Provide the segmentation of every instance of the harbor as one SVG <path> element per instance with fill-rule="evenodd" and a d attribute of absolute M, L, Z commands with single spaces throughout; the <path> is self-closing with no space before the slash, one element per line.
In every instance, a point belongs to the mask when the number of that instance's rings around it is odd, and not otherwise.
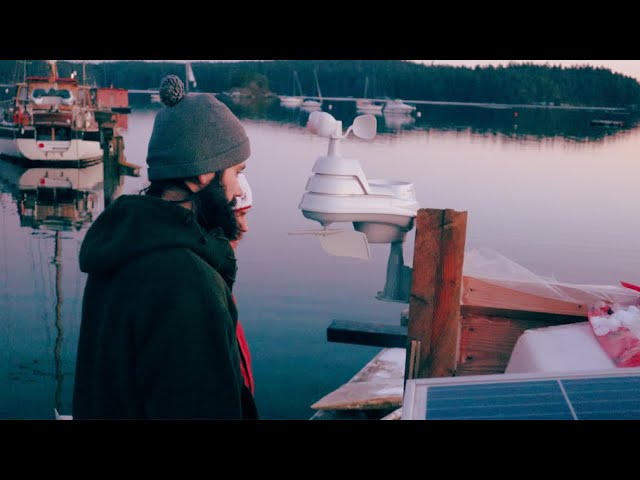
<path fill-rule="evenodd" d="M 7 160 L 31 166 L 46 165 L 80 167 L 91 165 L 102 160 L 99 126 L 95 115 L 104 112 L 112 112 L 118 117 L 116 122 L 120 128 L 126 128 L 126 113 L 130 112 L 127 90 L 108 87 L 99 88 L 79 83 L 75 71 L 71 77 L 58 77 L 57 61 L 51 60 L 49 64 L 49 73 L 48 77 L 28 76 L 12 87 L 15 92 L 14 98 L 6 101 L 0 125 L 0 156 Z"/>
<path fill-rule="evenodd" d="M 238 274 L 234 292 L 252 353 L 258 405 L 265 420 L 401 419 L 406 381 L 445 378 L 449 380 L 503 374 L 524 331 L 578 325 L 588 321 L 583 309 L 594 302 L 592 297 L 578 301 L 551 300 L 487 281 L 486 270 L 471 272 L 465 269 L 473 253 L 488 247 L 536 277 L 555 279 L 554 285 L 620 286 L 620 281 L 639 284 L 640 251 L 635 240 L 640 232 L 634 209 L 639 201 L 635 175 L 640 136 L 633 117 L 621 127 L 605 128 L 590 125 L 592 119 L 618 118 L 588 109 L 534 107 L 517 109 L 488 106 L 412 101 L 410 96 L 401 96 L 403 102 L 417 107 L 408 116 L 375 115 L 377 136 L 370 140 L 350 136 L 341 146 L 343 157 L 358 159 L 370 187 L 381 188 L 400 181 L 414 184 L 417 222 L 407 233 L 402 248 L 403 265 L 424 279 L 450 257 L 422 233 L 434 230 L 439 217 L 442 238 L 463 225 L 467 231 L 459 235 L 451 281 L 415 282 L 398 289 L 387 282 L 392 244 L 370 243 L 368 259 L 327 255 L 317 238 L 289 233 L 322 227 L 302 213 L 300 204 L 316 158 L 327 154 L 329 140 L 311 133 L 307 127 L 311 112 L 283 107 L 277 98 L 252 107 L 219 96 L 243 121 L 253 149 L 246 168 L 256 199 L 249 217 L 250 229 L 238 249 Z M 96 132 L 103 130 L 100 159 L 84 168 L 53 167 L 26 165 L 0 161 L 0 318 L 6 333 L 0 342 L 2 361 L 0 416 L 6 419 L 54 419 L 54 408 L 62 414 L 69 413 L 84 277 L 78 266 L 78 251 L 87 228 L 113 198 L 123 194 L 138 194 L 146 185 L 146 147 L 158 106 L 150 101 L 149 94 L 126 89 L 131 106 L 126 128 L 116 128 L 115 111 L 94 115 Z M 356 98 L 323 96 L 321 110 L 349 127 L 358 115 Z M 43 177 L 49 185 L 66 186 L 75 193 L 57 198 L 26 191 L 26 185 L 37 185 Z M 453 300 L 440 313 L 450 312 L 447 320 L 424 309 L 435 298 Z M 426 262 L 419 252 L 440 252 L 438 261 Z M 380 299 L 395 293 L 409 293 L 404 302 Z M 425 340 L 427 335 L 448 340 L 440 344 Z M 396 273 L 406 272 L 396 261 Z M 370 100 L 390 99 L 367 95 Z M 290 87 L 277 93 L 291 93 Z"/>

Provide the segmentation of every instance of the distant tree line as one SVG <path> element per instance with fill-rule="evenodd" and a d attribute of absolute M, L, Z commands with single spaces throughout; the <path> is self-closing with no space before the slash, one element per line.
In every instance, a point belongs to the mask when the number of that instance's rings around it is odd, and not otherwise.
<path fill-rule="evenodd" d="M 557 65 L 511 64 L 506 66 L 460 67 L 418 64 L 406 61 L 388 60 L 283 60 L 279 61 L 192 62 L 198 90 L 218 93 L 252 84 L 281 95 L 300 94 L 293 77 L 297 71 L 303 95 L 316 96 L 315 70 L 323 97 L 363 97 L 367 86 L 366 97 L 457 102 L 543 104 L 558 105 L 627 107 L 640 105 L 640 83 L 633 78 L 615 73 L 608 69 L 589 66 L 562 67 Z M 179 63 L 132 61 L 85 63 L 86 81 L 99 86 L 111 85 L 129 89 L 156 89 L 164 75 L 173 74 L 185 79 L 185 65 Z M 0 83 L 12 83 L 22 79 L 25 69 L 23 60 L 1 60 L 0 65 Z M 74 69 L 82 81 L 82 63 L 61 61 L 58 65 L 60 76 L 69 76 Z M 45 61 L 33 60 L 26 64 L 27 75 L 46 75 L 48 69 Z"/>

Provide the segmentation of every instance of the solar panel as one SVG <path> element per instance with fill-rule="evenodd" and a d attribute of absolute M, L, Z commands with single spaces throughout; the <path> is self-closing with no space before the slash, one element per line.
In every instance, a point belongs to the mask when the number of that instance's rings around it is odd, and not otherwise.
<path fill-rule="evenodd" d="M 640 367 L 591 372 L 563 372 L 536 374 L 508 374 L 416 379 L 408 380 L 405 387 L 402 420 L 516 420 L 640 419 Z"/>

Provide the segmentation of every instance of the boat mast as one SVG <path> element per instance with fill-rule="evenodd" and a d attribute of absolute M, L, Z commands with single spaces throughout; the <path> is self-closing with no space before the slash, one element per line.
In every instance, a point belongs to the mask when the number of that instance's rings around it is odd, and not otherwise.
<path fill-rule="evenodd" d="M 55 231 L 55 249 L 54 262 L 56 274 L 56 297 L 55 320 L 55 325 L 57 334 L 54 349 L 56 387 L 55 396 L 55 408 L 59 411 L 61 410 L 64 375 L 62 368 L 61 354 L 64 336 L 62 321 L 62 306 L 63 302 L 62 283 L 62 263 L 61 240 L 60 231 Z"/>
<path fill-rule="evenodd" d="M 295 79 L 294 87 L 293 96 L 295 96 L 295 85 L 297 84 L 300 96 L 304 96 L 303 93 L 299 79 L 298 75 L 296 70 L 294 70 L 294 81 Z"/>
<path fill-rule="evenodd" d="M 50 81 L 54 82 L 56 81 L 58 77 L 57 66 L 57 60 L 48 60 L 48 61 L 50 68 Z"/>
<path fill-rule="evenodd" d="M 22 82 L 26 82 L 27 72 L 27 65 L 33 62 L 26 60 L 22 60 L 23 64 L 23 78 Z"/>
<path fill-rule="evenodd" d="M 317 75 L 317 69 L 314 69 L 313 71 L 317 89 L 318 96 L 320 101 L 322 102 L 322 97 L 319 85 L 319 83 Z"/>
<path fill-rule="evenodd" d="M 296 72 L 294 69 L 292 77 L 292 97 L 295 97 L 296 89 Z"/>
<path fill-rule="evenodd" d="M 195 77 L 192 67 L 191 62 L 187 61 L 185 64 L 185 80 L 186 93 L 190 92 L 189 91 L 189 84 L 191 83 L 193 84 L 193 88 L 197 88 L 197 83 Z"/>
<path fill-rule="evenodd" d="M 189 65 L 187 61 L 185 64 L 185 93 L 188 93 L 189 91 Z"/>

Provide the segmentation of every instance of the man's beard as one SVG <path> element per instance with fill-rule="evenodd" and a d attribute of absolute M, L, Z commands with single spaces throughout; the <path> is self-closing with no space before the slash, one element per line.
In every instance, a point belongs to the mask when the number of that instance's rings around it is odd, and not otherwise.
<path fill-rule="evenodd" d="M 191 197 L 195 204 L 198 221 L 203 228 L 210 230 L 220 227 L 227 239 L 232 240 L 237 239 L 240 233 L 238 224 L 233 211 L 233 207 L 237 203 L 234 197 L 231 202 L 227 200 L 223 186 L 214 178 L 207 186 L 195 193 Z"/>

